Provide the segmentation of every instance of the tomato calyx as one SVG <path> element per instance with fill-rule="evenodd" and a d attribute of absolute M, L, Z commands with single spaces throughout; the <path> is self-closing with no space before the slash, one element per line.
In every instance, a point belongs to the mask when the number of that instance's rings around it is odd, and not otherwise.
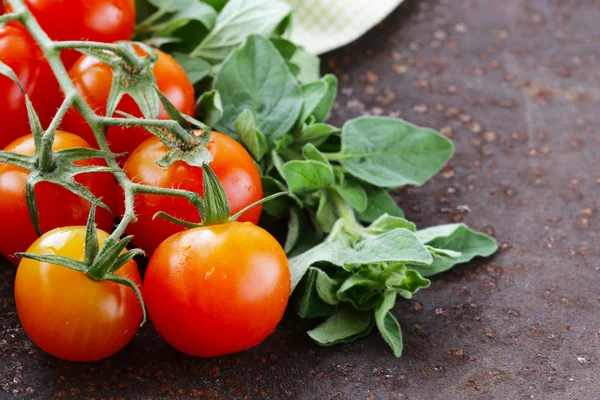
<path fill-rule="evenodd" d="M 80 261 L 70 258 L 53 254 L 41 254 L 22 252 L 14 254 L 19 258 L 27 258 L 42 262 L 58 265 L 86 274 L 91 279 L 95 281 L 109 281 L 129 287 L 134 291 L 140 302 L 142 309 L 143 317 L 141 325 L 146 322 L 146 311 L 142 294 L 138 286 L 131 279 L 114 273 L 120 268 L 137 256 L 145 255 L 141 249 L 134 249 L 125 251 L 133 236 L 129 236 L 118 240 L 110 237 L 104 242 L 103 246 L 99 247 L 97 228 L 95 223 L 96 209 L 99 201 L 95 201 L 92 205 L 86 226 L 85 253 L 84 261 Z"/>
<path fill-rule="evenodd" d="M 195 223 L 183 220 L 172 216 L 164 212 L 159 212 L 155 214 L 153 218 L 159 217 L 180 225 L 188 229 L 213 225 L 235 222 L 239 217 L 252 208 L 281 196 L 289 195 L 289 192 L 279 192 L 264 198 L 247 206 L 232 216 L 230 216 L 230 206 L 224 188 L 216 175 L 207 162 L 202 165 L 203 187 L 204 196 L 203 205 L 199 210 L 202 223 Z"/>

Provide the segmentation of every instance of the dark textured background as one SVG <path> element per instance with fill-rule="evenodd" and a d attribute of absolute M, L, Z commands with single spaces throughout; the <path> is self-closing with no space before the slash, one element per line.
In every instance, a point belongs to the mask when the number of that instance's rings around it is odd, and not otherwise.
<path fill-rule="evenodd" d="M 98 363 L 78 365 L 52 359 L 33 346 L 19 326 L 12 296 L 13 270 L 3 266 L 0 275 L 0 398 L 100 398 L 133 399 L 162 398 L 243 399 L 600 399 L 600 243 L 600 130 L 600 88 L 598 62 L 600 52 L 600 0 L 408 0 L 382 24 L 350 47 L 323 56 L 324 71 L 334 71 L 341 79 L 339 102 L 332 120 L 337 123 L 364 113 L 399 116 L 419 124 L 432 126 L 455 140 L 457 151 L 452 163 L 423 188 L 398 191 L 397 200 L 421 227 L 460 220 L 496 236 L 502 248 L 494 258 L 477 261 L 435 278 L 430 289 L 420 292 L 412 302 L 403 301 L 394 309 L 404 329 L 405 354 L 397 360 L 375 334 L 354 344 L 318 349 L 302 331 L 312 325 L 289 314 L 273 336 L 259 347 L 234 356 L 206 360 L 190 358 L 170 349 L 148 325 L 119 355 Z"/>

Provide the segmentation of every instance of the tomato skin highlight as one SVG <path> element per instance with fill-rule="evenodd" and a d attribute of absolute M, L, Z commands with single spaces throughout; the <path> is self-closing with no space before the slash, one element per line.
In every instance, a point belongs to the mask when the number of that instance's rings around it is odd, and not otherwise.
<path fill-rule="evenodd" d="M 238 142 L 224 134 L 213 132 L 207 148 L 214 158 L 210 165 L 223 186 L 230 205 L 232 215 L 257 201 L 261 200 L 263 196 L 260 173 L 252 158 Z M 166 188 L 177 188 L 198 193 L 203 197 L 203 186 L 202 169 L 182 162 L 177 162 L 166 168 L 159 167 L 155 162 L 168 152 L 168 148 L 156 137 L 152 137 L 140 145 L 127 160 L 123 167 L 130 179 L 137 183 Z M 134 236 L 133 243 L 144 250 L 147 254 L 151 254 L 160 243 L 168 237 L 185 229 L 179 225 L 161 218 L 152 219 L 157 212 L 162 211 L 181 219 L 192 222 L 201 222 L 197 209 L 184 198 L 142 194 L 135 197 L 135 208 L 138 221 L 130 224 L 127 229 L 127 233 Z M 241 222 L 250 222 L 257 224 L 263 207 L 259 205 L 247 211 L 237 220 Z"/>
<path fill-rule="evenodd" d="M 19 24 L 10 24 L 0 28 L 0 60 L 12 68 L 30 99 L 43 127 L 46 128 L 60 105 L 61 97 L 58 84 L 49 66 L 42 53 L 28 33 Z M 8 77 L 0 74 L 0 118 L 2 122 L 0 129 L 0 148 L 3 148 L 16 139 L 31 132 L 26 107 L 25 98 L 18 86 Z"/>
<path fill-rule="evenodd" d="M 97 114 L 104 116 L 106 112 L 106 104 L 111 90 L 113 75 L 113 70 L 107 65 L 93 56 L 83 55 L 68 72 L 74 84 L 84 99 Z M 173 104 L 181 113 L 189 115 L 194 114 L 194 89 L 185 72 L 175 59 L 160 50 L 156 50 L 159 55 L 153 70 L 158 88 Z M 137 127 L 124 127 L 114 126 L 107 129 L 106 137 L 112 151 L 116 153 L 130 153 L 140 144 L 152 135 L 143 128 Z M 97 148 L 97 143 L 90 127 L 76 110 L 72 108 L 67 113 L 62 122 L 62 126 L 65 130 L 81 136 L 93 146 Z M 130 96 L 126 95 L 120 100 L 117 110 L 138 117 L 143 116 L 138 106 Z M 161 104 L 158 119 L 170 119 Z M 136 48 L 139 55 L 148 55 L 142 49 Z M 121 157 L 120 162 L 124 161 L 126 157 Z M 116 113 L 113 117 L 121 117 Z"/>
<path fill-rule="evenodd" d="M 162 243 L 151 258 L 145 274 L 144 293 L 147 308 L 156 329 L 169 344 L 186 354 L 203 357 L 219 356 L 245 350 L 258 344 L 272 333 L 284 314 L 290 292 L 290 274 L 286 254 L 279 244 L 268 232 L 250 223 L 233 222 L 225 224 L 192 229 L 175 234 Z"/>
<path fill-rule="evenodd" d="M 25 251 L 37 238 L 27 207 L 25 191 L 29 171 L 12 165 L 0 163 L 0 220 L 2 224 L 0 231 L 0 253 L 12 262 L 17 263 L 13 253 Z M 38 208 L 40 231 L 44 233 L 58 227 L 74 225 L 85 225 L 91 206 L 88 201 L 53 183 L 41 182 L 34 187 Z M 117 185 L 110 173 L 87 173 L 76 176 L 76 181 L 82 184 L 98 197 L 112 210 L 117 209 Z M 78 147 L 89 148 L 89 144 L 78 136 L 57 130 L 52 150 L 58 150 Z M 30 134 L 11 143 L 5 150 L 23 154 L 34 154 L 34 141 Z M 96 220 L 99 227 L 104 230 L 111 230 L 114 220 L 113 214 L 99 207 L 97 211 Z M 75 163 L 79 165 L 105 165 L 104 160 L 82 160 Z"/>
<path fill-rule="evenodd" d="M 111 43 L 121 40 L 129 40 L 133 35 L 136 17 L 135 0 L 25 0 L 26 5 L 37 20 L 42 28 L 52 40 L 60 41 L 73 40 L 85 40 Z M 75 50 L 61 51 L 61 58 L 68 69 L 82 54 Z M 11 7 L 7 6 L 7 12 L 11 12 Z"/>
<path fill-rule="evenodd" d="M 131 288 L 110 281 L 94 281 L 85 274 L 65 267 L 24 258 L 20 263 L 17 271 L 15 283 L 15 299 L 18 316 L 25 331 L 33 342 L 44 351 L 60 359 L 71 361 L 88 362 L 103 359 L 119 351 L 135 336 L 142 318 L 142 309 L 137 297 Z M 27 251 L 38 254 L 55 254 L 83 261 L 85 242 L 85 226 L 59 228 L 47 233 L 34 242 Z M 141 281 L 136 262 L 131 260 L 119 269 L 115 274 L 132 279 L 141 289 Z M 106 232 L 98 230 L 98 236 L 100 247 L 109 235 Z"/>

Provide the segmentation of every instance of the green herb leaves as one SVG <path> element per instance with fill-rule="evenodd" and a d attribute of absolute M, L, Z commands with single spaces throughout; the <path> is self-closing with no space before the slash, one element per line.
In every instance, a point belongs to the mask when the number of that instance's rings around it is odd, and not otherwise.
<path fill-rule="evenodd" d="M 296 311 L 303 318 L 329 317 L 320 325 L 308 333 L 318 344 L 325 345 L 351 341 L 369 333 L 373 327 L 377 328 L 396 356 L 401 356 L 403 346 L 400 325 L 391 312 L 398 295 L 406 299 L 411 299 L 414 293 L 429 286 L 430 282 L 423 275 L 431 275 L 478 256 L 490 255 L 495 249 L 495 241 L 487 236 L 473 231 L 461 223 L 416 231 L 414 224 L 404 219 L 384 214 L 367 228 L 345 218 L 337 221 L 330 235 L 323 243 L 291 259 L 292 285 L 295 289 Z"/>
<path fill-rule="evenodd" d="M 464 224 L 451 224 L 428 228 L 417 232 L 416 235 L 422 243 L 430 246 L 434 257 L 434 262 L 430 265 L 413 267 L 424 276 L 430 276 L 447 270 L 451 268 L 455 265 L 467 262 L 476 257 L 486 257 L 495 253 L 498 247 L 496 241 L 492 238 L 482 233 L 474 231 Z M 449 250 L 455 252 L 451 258 L 448 253 L 445 254 L 438 250 Z"/>
<path fill-rule="evenodd" d="M 291 130 L 302 110 L 302 103 L 297 100 L 301 97 L 301 88 L 290 71 L 285 61 L 272 43 L 267 39 L 254 35 L 249 37 L 244 47 L 236 51 L 232 55 L 222 66 L 214 81 L 214 88 L 220 93 L 224 109 L 223 118 L 216 127 L 230 134 L 235 132 L 234 123 L 242 112 L 247 109 L 251 110 L 256 120 L 256 127 L 265 137 L 270 144 Z"/>
<path fill-rule="evenodd" d="M 358 178 L 379 187 L 398 187 L 411 184 L 416 185 L 421 185 L 438 172 L 441 168 L 451 157 L 453 153 L 453 145 L 450 140 L 430 129 L 420 128 L 407 122 L 393 118 L 377 117 L 362 117 L 345 123 L 342 133 L 342 147 L 339 153 L 330 155 L 331 159 L 339 161 L 346 171 Z"/>
<path fill-rule="evenodd" d="M 274 32 L 281 23 L 291 12 L 291 7 L 281 0 L 230 0 L 219 14 L 213 29 L 206 37 L 190 54 L 194 57 L 199 57 L 213 63 L 218 63 L 224 60 L 231 51 L 243 43 L 248 36 L 254 34 L 267 36 Z"/>
<path fill-rule="evenodd" d="M 297 313 L 304 318 L 325 317 L 324 321 L 308 334 L 321 346 L 347 342 L 369 334 L 375 327 L 398 357 L 402 352 L 402 332 L 391 311 L 397 298 L 411 299 L 414 293 L 431 283 L 425 278 L 477 257 L 491 255 L 498 248 L 494 240 L 461 224 L 417 230 L 390 195 L 389 190 L 409 185 L 422 185 L 440 170 L 453 154 L 453 142 L 431 129 L 419 127 L 399 119 L 384 117 L 362 117 L 346 122 L 341 129 L 326 122 L 335 102 L 339 80 L 333 75 L 320 76 L 320 60 L 285 38 L 283 34 L 289 26 L 290 7 L 282 0 L 206 0 L 188 15 L 180 15 L 178 7 L 191 0 L 145 0 L 157 7 L 159 11 L 146 19 L 157 21 L 164 46 L 173 50 L 196 86 L 208 90 L 200 97 L 197 118 L 233 137 L 244 145 L 260 167 L 265 196 L 281 192 L 289 192 L 287 196 L 265 203 L 262 209 L 272 218 L 287 220 L 286 251 L 289 256 Z M 192 33 L 188 27 L 193 24 L 202 25 Z"/>

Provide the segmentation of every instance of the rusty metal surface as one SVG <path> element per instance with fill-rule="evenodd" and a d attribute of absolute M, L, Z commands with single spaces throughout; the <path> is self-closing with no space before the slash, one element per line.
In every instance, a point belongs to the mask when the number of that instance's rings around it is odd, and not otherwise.
<path fill-rule="evenodd" d="M 302 332 L 312 324 L 288 314 L 274 336 L 250 352 L 208 360 L 189 358 L 169 348 L 148 325 L 120 354 L 99 363 L 79 365 L 55 360 L 33 346 L 19 326 L 12 297 L 13 272 L 4 266 L 0 276 L 0 398 L 231 399 L 595 399 L 600 398 L 600 226 L 600 88 L 598 62 L 600 54 L 600 2 L 593 0 L 410 0 L 354 45 L 324 56 L 325 69 L 341 76 L 341 89 L 335 122 L 364 113 L 399 116 L 440 130 L 455 140 L 457 149 L 455 159 L 439 176 L 419 190 L 406 189 L 396 195 L 410 217 L 423 226 L 462 220 L 497 237 L 502 249 L 494 258 L 477 261 L 435 278 L 431 288 L 419 293 L 413 302 L 402 302 L 394 309 L 404 329 L 405 353 L 401 359 L 394 359 L 380 338 L 374 335 L 354 344 L 330 348 L 316 348 Z"/>

